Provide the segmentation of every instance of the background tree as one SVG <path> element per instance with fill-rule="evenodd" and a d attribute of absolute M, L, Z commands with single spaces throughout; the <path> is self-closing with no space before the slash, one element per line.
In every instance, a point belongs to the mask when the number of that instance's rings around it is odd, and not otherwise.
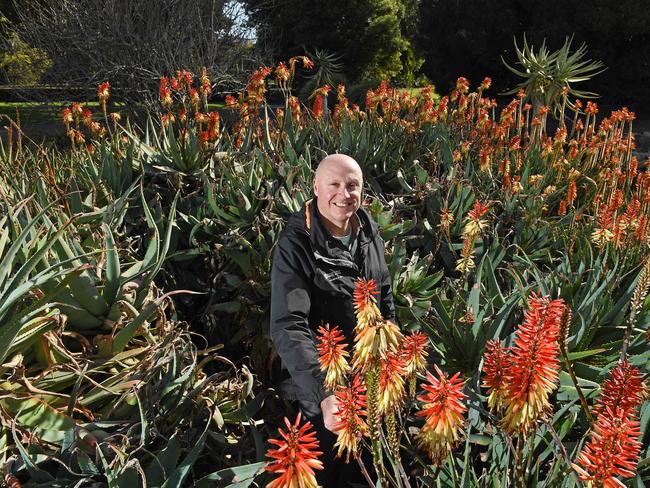
<path fill-rule="evenodd" d="M 257 30 L 258 42 L 270 47 L 277 57 L 283 59 L 287 57 L 319 49 L 339 55 L 345 73 L 349 81 L 356 81 L 362 78 L 387 79 L 399 78 L 405 67 L 405 61 L 410 56 L 414 58 L 410 42 L 404 32 L 413 9 L 406 8 L 415 0 L 353 0 L 346 2 L 327 0 L 316 0 L 308 3 L 308 9 L 305 3 L 297 0 L 243 0 L 244 4 L 249 15 L 251 23 Z"/>
<path fill-rule="evenodd" d="M 257 52 L 249 39 L 249 32 L 243 24 L 244 12 L 238 3 L 226 0 L 196 0 L 191 2 L 175 0 L 163 0 L 153 3 L 148 0 L 60 0 L 39 5 L 18 3 L 14 0 L 15 20 L 9 24 L 9 31 L 31 47 L 45 51 L 52 61 L 52 68 L 46 73 L 43 82 L 56 86 L 87 88 L 109 79 L 115 94 L 125 99 L 153 100 L 156 95 L 156 79 L 183 68 L 199 74 L 202 66 L 206 66 L 212 80 L 219 84 L 236 83 L 242 70 L 248 67 L 247 62 L 255 62 Z"/>

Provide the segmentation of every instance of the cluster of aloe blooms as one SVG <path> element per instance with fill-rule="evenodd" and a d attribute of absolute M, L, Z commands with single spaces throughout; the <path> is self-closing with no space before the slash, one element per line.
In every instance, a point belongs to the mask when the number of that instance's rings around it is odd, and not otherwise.
<path fill-rule="evenodd" d="M 183 142 L 187 141 L 189 137 L 188 116 L 188 110 L 193 110 L 193 116 L 201 146 L 206 147 L 220 138 L 220 118 L 219 113 L 209 111 L 208 98 L 212 91 L 212 84 L 205 67 L 204 67 L 198 80 L 198 86 L 195 87 L 194 75 L 185 69 L 177 71 L 175 77 L 160 77 L 159 92 L 160 102 L 165 112 L 161 118 L 162 123 L 165 128 L 176 122 L 179 127 L 179 133 Z M 176 112 L 173 110 L 178 106 Z"/>
<path fill-rule="evenodd" d="M 489 341 L 484 355 L 483 384 L 489 394 L 488 403 L 491 410 L 501 413 L 500 427 L 507 435 L 519 437 L 518 441 L 516 478 L 524 483 L 523 449 L 526 440 L 533 435 L 539 422 L 548 422 L 551 409 L 548 396 L 557 388 L 560 368 L 560 353 L 566 354 L 566 338 L 571 314 L 562 299 L 551 300 L 547 297 L 532 296 L 523 322 L 516 332 L 513 347 L 505 348 L 501 341 Z M 597 416 L 591 427 L 591 440 L 584 447 L 572 465 L 582 480 L 595 482 L 597 486 L 626 486 L 615 476 L 634 477 L 641 446 L 638 416 L 638 410 L 648 392 L 639 370 L 629 365 L 626 359 L 622 359 L 602 386 L 601 396 L 592 412 Z M 592 414 L 585 403 L 586 414 L 591 420 Z"/>
<path fill-rule="evenodd" d="M 415 397 L 416 374 L 425 372 L 428 382 L 421 386 L 426 392 L 416 398 L 423 404 L 417 414 L 425 419 L 417 437 L 419 445 L 427 451 L 434 465 L 440 466 L 463 433 L 465 406 L 464 382 L 458 373 L 451 378 L 434 365 L 435 375 L 426 370 L 426 336 L 420 332 L 404 337 L 395 324 L 382 318 L 375 302 L 375 284 L 371 281 L 358 281 L 354 298 L 357 321 L 352 365 L 348 363 L 345 339 L 339 328 L 327 325 L 320 328 L 318 349 L 322 370 L 326 371 L 325 386 L 335 392 L 339 410 L 336 425 L 338 456 L 358 458 L 364 436 L 371 439 L 375 468 L 380 477 L 384 476 L 381 451 L 382 423 L 386 426 L 385 436 L 390 454 L 399 463 L 399 435 L 396 430 L 396 414 L 404 404 L 407 381 L 411 398 Z M 523 323 L 516 329 L 512 347 L 506 348 L 501 341 L 489 341 L 484 355 L 483 386 L 486 390 L 490 409 L 501 416 L 499 426 L 505 434 L 518 438 L 515 475 L 519 485 L 524 486 L 525 445 L 541 423 L 548 423 L 552 409 L 549 398 L 558 385 L 561 353 L 565 354 L 570 312 L 563 300 L 534 295 L 530 299 Z M 623 358 L 604 383 L 599 400 L 593 410 L 597 417 L 592 426 L 591 437 L 572 465 L 580 479 L 608 487 L 624 486 L 615 476 L 633 477 L 641 448 L 638 411 L 649 392 L 640 372 Z M 317 487 L 313 469 L 323 469 L 314 450 L 318 445 L 312 434 L 306 434 L 312 426 L 308 423 L 299 428 L 299 416 L 293 426 L 286 420 L 290 433 L 280 432 L 285 441 L 271 440 L 281 449 L 269 451 L 268 455 L 276 460 L 267 469 L 282 475 L 269 486 L 287 488 L 293 486 Z"/>
<path fill-rule="evenodd" d="M 94 152 L 94 147 L 90 140 L 96 140 L 103 139 L 110 130 L 108 119 L 112 121 L 114 132 L 117 132 L 117 123 L 122 119 L 118 112 L 107 113 L 107 103 L 110 96 L 110 86 L 109 82 L 104 82 L 98 85 L 97 94 L 106 124 L 104 127 L 99 121 L 93 119 L 92 111 L 80 103 L 76 102 L 72 103 L 69 107 L 64 107 L 61 111 L 61 117 L 63 122 L 66 127 L 66 134 L 70 140 L 72 148 L 85 147 L 90 153 Z M 87 135 L 84 135 L 83 127 L 87 130 Z"/>
<path fill-rule="evenodd" d="M 598 486 L 613 487 L 622 487 L 626 486 L 615 476 L 626 478 L 633 477 L 638 463 L 641 447 L 641 436 L 639 420 L 639 409 L 649 392 L 643 380 L 643 376 L 639 370 L 628 363 L 627 359 L 623 359 L 611 372 L 609 377 L 603 384 L 600 397 L 594 409 L 596 417 L 591 429 L 590 438 L 572 465 L 582 480 L 594 483 Z"/>
<path fill-rule="evenodd" d="M 535 107 L 525 102 L 523 90 L 502 110 L 498 118 L 494 112 L 495 101 L 480 97 L 482 90 L 490 85 L 486 81 L 476 92 L 468 93 L 469 86 L 465 78 L 460 78 L 450 98 L 444 97 L 430 120 L 447 120 L 463 137 L 453 155 L 455 161 L 472 154 L 478 154 L 479 170 L 491 175 L 496 171 L 502 182 L 504 193 L 512 195 L 522 191 L 523 185 L 521 172 L 524 160 L 532 147 L 539 147 L 541 158 L 555 171 L 558 181 L 565 179 L 568 183 L 564 194 L 557 204 L 556 213 L 561 216 L 573 209 L 576 220 L 581 220 L 585 211 L 593 210 L 597 220 L 591 240 L 601 248 L 610 243 L 619 247 L 645 244 L 648 239 L 648 221 L 650 197 L 650 175 L 638 169 L 641 164 L 632 153 L 635 147 L 632 126 L 636 114 L 624 108 L 597 122 L 598 105 L 588 101 L 584 109 L 580 99 L 570 103 L 565 95 L 559 116 L 559 125 L 554 136 L 546 135 L 547 118 L 551 108 L 545 106 Z M 595 195 L 586 208 L 577 204 L 582 190 L 590 191 L 596 184 Z M 532 189 L 545 179 L 542 174 L 527 175 L 526 183 Z M 571 126 L 566 126 L 564 113 L 567 106 L 574 110 Z M 551 185 L 539 190 L 545 199 L 558 190 Z M 465 269 L 468 260 L 459 267 Z M 544 212 L 552 211 L 545 205 Z"/>
<path fill-rule="evenodd" d="M 360 462 L 359 455 L 366 437 L 370 440 L 376 474 L 385 481 L 388 475 L 384 468 L 381 438 L 385 436 L 388 453 L 398 465 L 400 457 L 400 435 L 397 428 L 397 418 L 409 395 L 415 397 L 417 374 L 426 371 L 426 337 L 421 331 L 404 336 L 396 324 L 383 318 L 376 304 L 376 285 L 374 281 L 359 280 L 355 286 L 354 301 L 356 320 L 354 346 L 351 365 L 348 361 L 349 354 L 344 336 L 338 327 L 326 325 L 319 328 L 318 352 L 322 370 L 326 372 L 324 386 L 336 395 L 338 406 L 338 420 L 335 425 L 337 455 L 349 462 L 351 457 Z M 466 408 L 462 401 L 466 398 L 462 391 L 464 383 L 457 373 L 451 378 L 435 366 L 436 375 L 426 372 L 428 383 L 423 385 L 425 393 L 417 398 L 423 403 L 416 415 L 424 417 L 424 423 L 418 435 L 418 443 L 430 454 L 434 464 L 442 463 L 448 451 L 460 438 Z M 304 447 L 313 441 L 306 437 L 301 447 L 290 447 L 289 434 L 279 431 L 284 441 L 270 441 L 276 445 L 280 442 L 284 455 L 280 456 L 278 450 L 270 450 L 268 455 L 276 460 L 268 469 L 281 475 L 272 486 L 277 487 L 302 486 L 315 486 L 314 463 L 303 463 L 308 458 Z M 406 475 L 402 470 L 396 470 L 396 483 L 400 486 Z M 306 431 L 298 429 L 299 418 L 290 430 L 296 435 Z"/>

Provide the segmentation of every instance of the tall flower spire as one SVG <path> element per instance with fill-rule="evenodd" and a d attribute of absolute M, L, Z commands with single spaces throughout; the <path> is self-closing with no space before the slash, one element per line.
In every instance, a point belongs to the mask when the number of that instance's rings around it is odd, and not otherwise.
<path fill-rule="evenodd" d="M 339 387 L 336 391 L 336 397 L 338 404 L 338 411 L 337 416 L 339 420 L 334 424 L 334 430 L 337 434 L 337 440 L 335 445 L 338 449 L 337 456 L 340 458 L 345 451 L 347 463 L 351 455 L 356 458 L 358 452 L 360 436 L 367 435 L 368 427 L 363 418 L 366 414 L 366 389 L 360 375 L 356 374 L 349 386 Z"/>
<path fill-rule="evenodd" d="M 435 365 L 436 376 L 427 371 L 428 384 L 422 386 L 428 392 L 418 397 L 424 404 L 417 415 L 425 418 L 425 423 L 419 434 L 419 441 L 423 448 L 426 449 L 435 464 L 439 464 L 443 462 L 448 452 L 449 447 L 459 440 L 463 422 L 463 414 L 467 411 L 467 407 L 462 403 L 466 396 L 462 391 L 464 383 L 459 372 L 450 378 Z"/>
<path fill-rule="evenodd" d="M 488 404 L 491 410 L 501 410 L 503 407 L 504 397 L 507 392 L 506 373 L 509 367 L 510 359 L 507 353 L 507 348 L 504 347 L 501 340 L 489 340 L 486 345 L 486 349 L 484 355 L 484 364 L 483 369 L 484 377 L 482 386 L 488 389 Z"/>
<path fill-rule="evenodd" d="M 505 375 L 507 387 L 504 397 L 506 411 L 501 425 L 507 433 L 527 432 L 543 414 L 551 408 L 548 399 L 550 393 L 557 387 L 559 368 L 559 347 L 558 343 L 560 324 L 564 308 L 563 299 L 551 300 L 547 297 L 533 296 L 523 322 L 516 333 L 514 344 L 510 351 L 510 363 Z"/>
<path fill-rule="evenodd" d="M 597 416 L 592 428 L 590 439 L 579 454 L 573 466 L 582 480 L 595 482 L 596 486 L 611 487 L 621 487 L 626 486 L 615 477 L 618 476 L 628 478 L 634 476 L 639 457 L 641 445 L 641 434 L 637 411 L 644 399 L 647 391 L 640 371 L 628 363 L 626 357 L 611 371 L 607 380 L 603 383 L 601 395 L 594 410 Z"/>
<path fill-rule="evenodd" d="M 427 342 L 427 336 L 422 332 L 415 332 L 406 336 L 405 335 L 402 345 L 402 354 L 405 360 L 406 374 L 410 376 L 415 374 L 417 372 L 423 372 L 426 368 L 426 360 L 427 354 L 426 350 Z"/>
<path fill-rule="evenodd" d="M 397 325 L 390 321 L 382 319 L 381 314 L 377 306 L 375 297 L 378 293 L 374 280 L 357 280 L 354 295 L 354 303 L 357 322 L 355 329 L 355 347 L 353 361 L 353 368 L 360 371 L 366 370 L 369 364 L 382 358 L 386 358 L 389 352 L 399 350 L 399 345 L 403 337 Z"/>
<path fill-rule="evenodd" d="M 376 322 L 381 319 L 381 314 L 376 304 L 376 300 L 375 296 L 379 294 L 374 280 L 358 280 L 355 285 L 353 300 L 357 322 L 356 329 L 362 329 Z"/>
<path fill-rule="evenodd" d="M 640 439 L 641 435 L 639 422 L 633 412 L 626 412 L 622 409 L 614 411 L 607 406 L 604 411 L 597 419 L 592 428 L 591 438 L 580 453 L 572 465 L 582 480 L 595 482 L 595 486 L 601 486 L 605 488 L 626 487 L 616 476 L 634 477 L 641 447 Z"/>
<path fill-rule="evenodd" d="M 645 388 L 643 380 L 643 376 L 638 369 L 630 365 L 626 358 L 611 371 L 609 377 L 602 385 L 602 392 L 594 410 L 596 414 L 601 414 L 608 408 L 614 411 L 621 409 L 625 412 L 633 411 L 643 403 Z"/>
<path fill-rule="evenodd" d="M 265 469 L 280 476 L 268 484 L 266 488 L 318 488 L 315 476 L 314 469 L 323 469 L 322 462 L 317 458 L 323 453 L 317 450 L 319 443 L 312 429 L 312 424 L 307 421 L 300 427 L 301 416 L 299 412 L 293 425 L 285 416 L 286 433 L 282 428 L 278 429 L 281 439 L 270 439 L 269 442 L 279 448 L 267 450 L 266 456 L 274 460 Z"/>
<path fill-rule="evenodd" d="M 317 348 L 319 355 L 319 359 L 322 371 L 327 371 L 324 383 L 325 388 L 331 390 L 335 390 L 337 385 L 342 384 L 346 374 L 350 371 L 350 367 L 346 359 L 348 356 L 346 349 L 347 345 L 343 343 L 344 337 L 340 329 L 336 326 L 330 328 L 329 323 L 325 326 L 321 326 L 318 330 L 319 336 L 319 341 Z"/>
<path fill-rule="evenodd" d="M 402 355 L 404 359 L 409 386 L 409 394 L 412 399 L 415 395 L 417 378 L 416 375 L 417 372 L 424 372 L 426 369 L 426 360 L 427 354 L 426 349 L 428 338 L 423 332 L 416 332 L 404 337 L 402 345 Z"/>

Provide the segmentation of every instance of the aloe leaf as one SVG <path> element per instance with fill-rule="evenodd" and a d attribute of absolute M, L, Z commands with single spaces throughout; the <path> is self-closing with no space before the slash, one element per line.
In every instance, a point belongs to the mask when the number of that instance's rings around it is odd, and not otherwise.
<path fill-rule="evenodd" d="M 168 223 L 164 237 L 162 247 L 159 251 L 156 263 L 140 285 L 137 298 L 134 304 L 136 308 L 140 307 L 143 303 L 149 291 L 149 286 L 161 268 L 165 260 L 169 248 L 172 232 L 174 225 L 174 218 L 176 211 L 176 207 L 180 194 L 177 192 L 171 205 L 168 216 Z"/>
<path fill-rule="evenodd" d="M 200 294 L 187 290 L 176 290 L 178 291 L 169 292 L 163 295 L 154 301 L 147 304 L 139 315 L 117 333 L 113 340 L 112 348 L 113 354 L 116 354 L 122 352 L 128 343 L 135 335 L 140 327 L 142 327 L 149 318 L 152 315 L 165 299 L 176 294 L 186 293 L 187 294 Z"/>
<path fill-rule="evenodd" d="M 103 293 L 104 300 L 109 304 L 114 303 L 117 298 L 118 293 L 120 289 L 120 266 L 119 257 L 113 235 L 108 225 L 104 224 L 103 227 L 105 234 L 105 248 L 106 252 L 105 275 L 105 281 Z"/>
<path fill-rule="evenodd" d="M 56 409 L 47 403 L 35 397 L 20 400 L 9 397 L 0 400 L 0 402 L 7 410 L 15 415 L 17 420 L 21 425 L 44 430 L 50 430 L 62 432 L 74 429 L 76 425 L 75 421 L 70 417 Z"/>
<path fill-rule="evenodd" d="M 164 481 L 170 477 L 180 458 L 181 450 L 181 446 L 175 434 L 169 440 L 164 447 L 149 464 L 145 471 L 145 476 L 148 486 L 160 486 Z"/>
<path fill-rule="evenodd" d="M 32 480 L 36 482 L 47 483 L 52 483 L 56 480 L 52 475 L 38 467 L 35 461 L 25 448 L 16 431 L 16 425 L 15 421 L 12 425 L 12 435 L 14 440 L 14 444 L 18 450 L 20 455 L 20 458 L 24 464 Z M 37 456 L 33 457 L 37 459 Z"/>
<path fill-rule="evenodd" d="M 12 315 L 8 321 L 2 324 L 0 328 L 0 362 L 2 362 L 7 356 L 12 347 L 15 338 L 27 321 L 31 320 L 35 316 L 39 313 L 53 306 L 51 303 L 45 303 L 39 302 L 38 306 L 33 306 Z M 31 288 L 39 286 L 39 280 L 35 280 L 27 283 L 16 295 L 21 296 Z M 63 274 L 68 271 L 54 273 L 40 277 L 40 280 L 46 281 L 59 274 Z M 3 305 L 3 309 L 0 313 L 0 318 L 3 317 L 5 311 L 9 309 L 11 302 L 8 302 Z"/>
<path fill-rule="evenodd" d="M 210 424 L 209 422 L 208 422 L 204 431 L 194 446 L 178 467 L 173 471 L 168 479 L 164 483 L 161 488 L 181 488 L 185 479 L 188 475 L 193 465 L 198 457 L 204 446 Z"/>
<path fill-rule="evenodd" d="M 224 486 L 228 488 L 246 488 L 250 487 L 256 477 L 263 473 L 268 463 L 266 462 L 259 462 L 250 464 L 219 470 L 204 477 L 197 481 L 192 488 L 210 488 L 214 486 L 216 481 L 229 482 L 233 483 Z"/>
<path fill-rule="evenodd" d="M 15 272 L 5 288 L 0 293 L 0 303 L 9 302 L 18 295 L 16 291 L 37 265 L 42 258 L 55 244 L 57 240 L 66 230 L 71 221 L 70 221 L 52 235 L 48 237 L 46 244 L 42 246 Z M 4 306 L 0 306 L 0 317 L 3 317 L 3 311 L 7 308 Z"/>
<path fill-rule="evenodd" d="M 37 215 L 27 221 L 27 225 L 23 228 L 18 236 L 10 247 L 0 263 L 0 289 L 4 289 L 4 284 L 7 277 L 11 272 L 14 258 L 28 238 L 32 229 L 40 220 L 57 202 L 56 201 L 51 203 L 40 211 Z"/>

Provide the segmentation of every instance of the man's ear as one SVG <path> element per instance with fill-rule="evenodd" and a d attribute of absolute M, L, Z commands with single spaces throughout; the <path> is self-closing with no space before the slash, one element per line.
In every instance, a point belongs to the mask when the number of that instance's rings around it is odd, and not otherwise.
<path fill-rule="evenodd" d="M 315 196 L 317 197 L 318 195 L 318 185 L 316 180 L 314 178 L 313 183 L 313 191 Z"/>

